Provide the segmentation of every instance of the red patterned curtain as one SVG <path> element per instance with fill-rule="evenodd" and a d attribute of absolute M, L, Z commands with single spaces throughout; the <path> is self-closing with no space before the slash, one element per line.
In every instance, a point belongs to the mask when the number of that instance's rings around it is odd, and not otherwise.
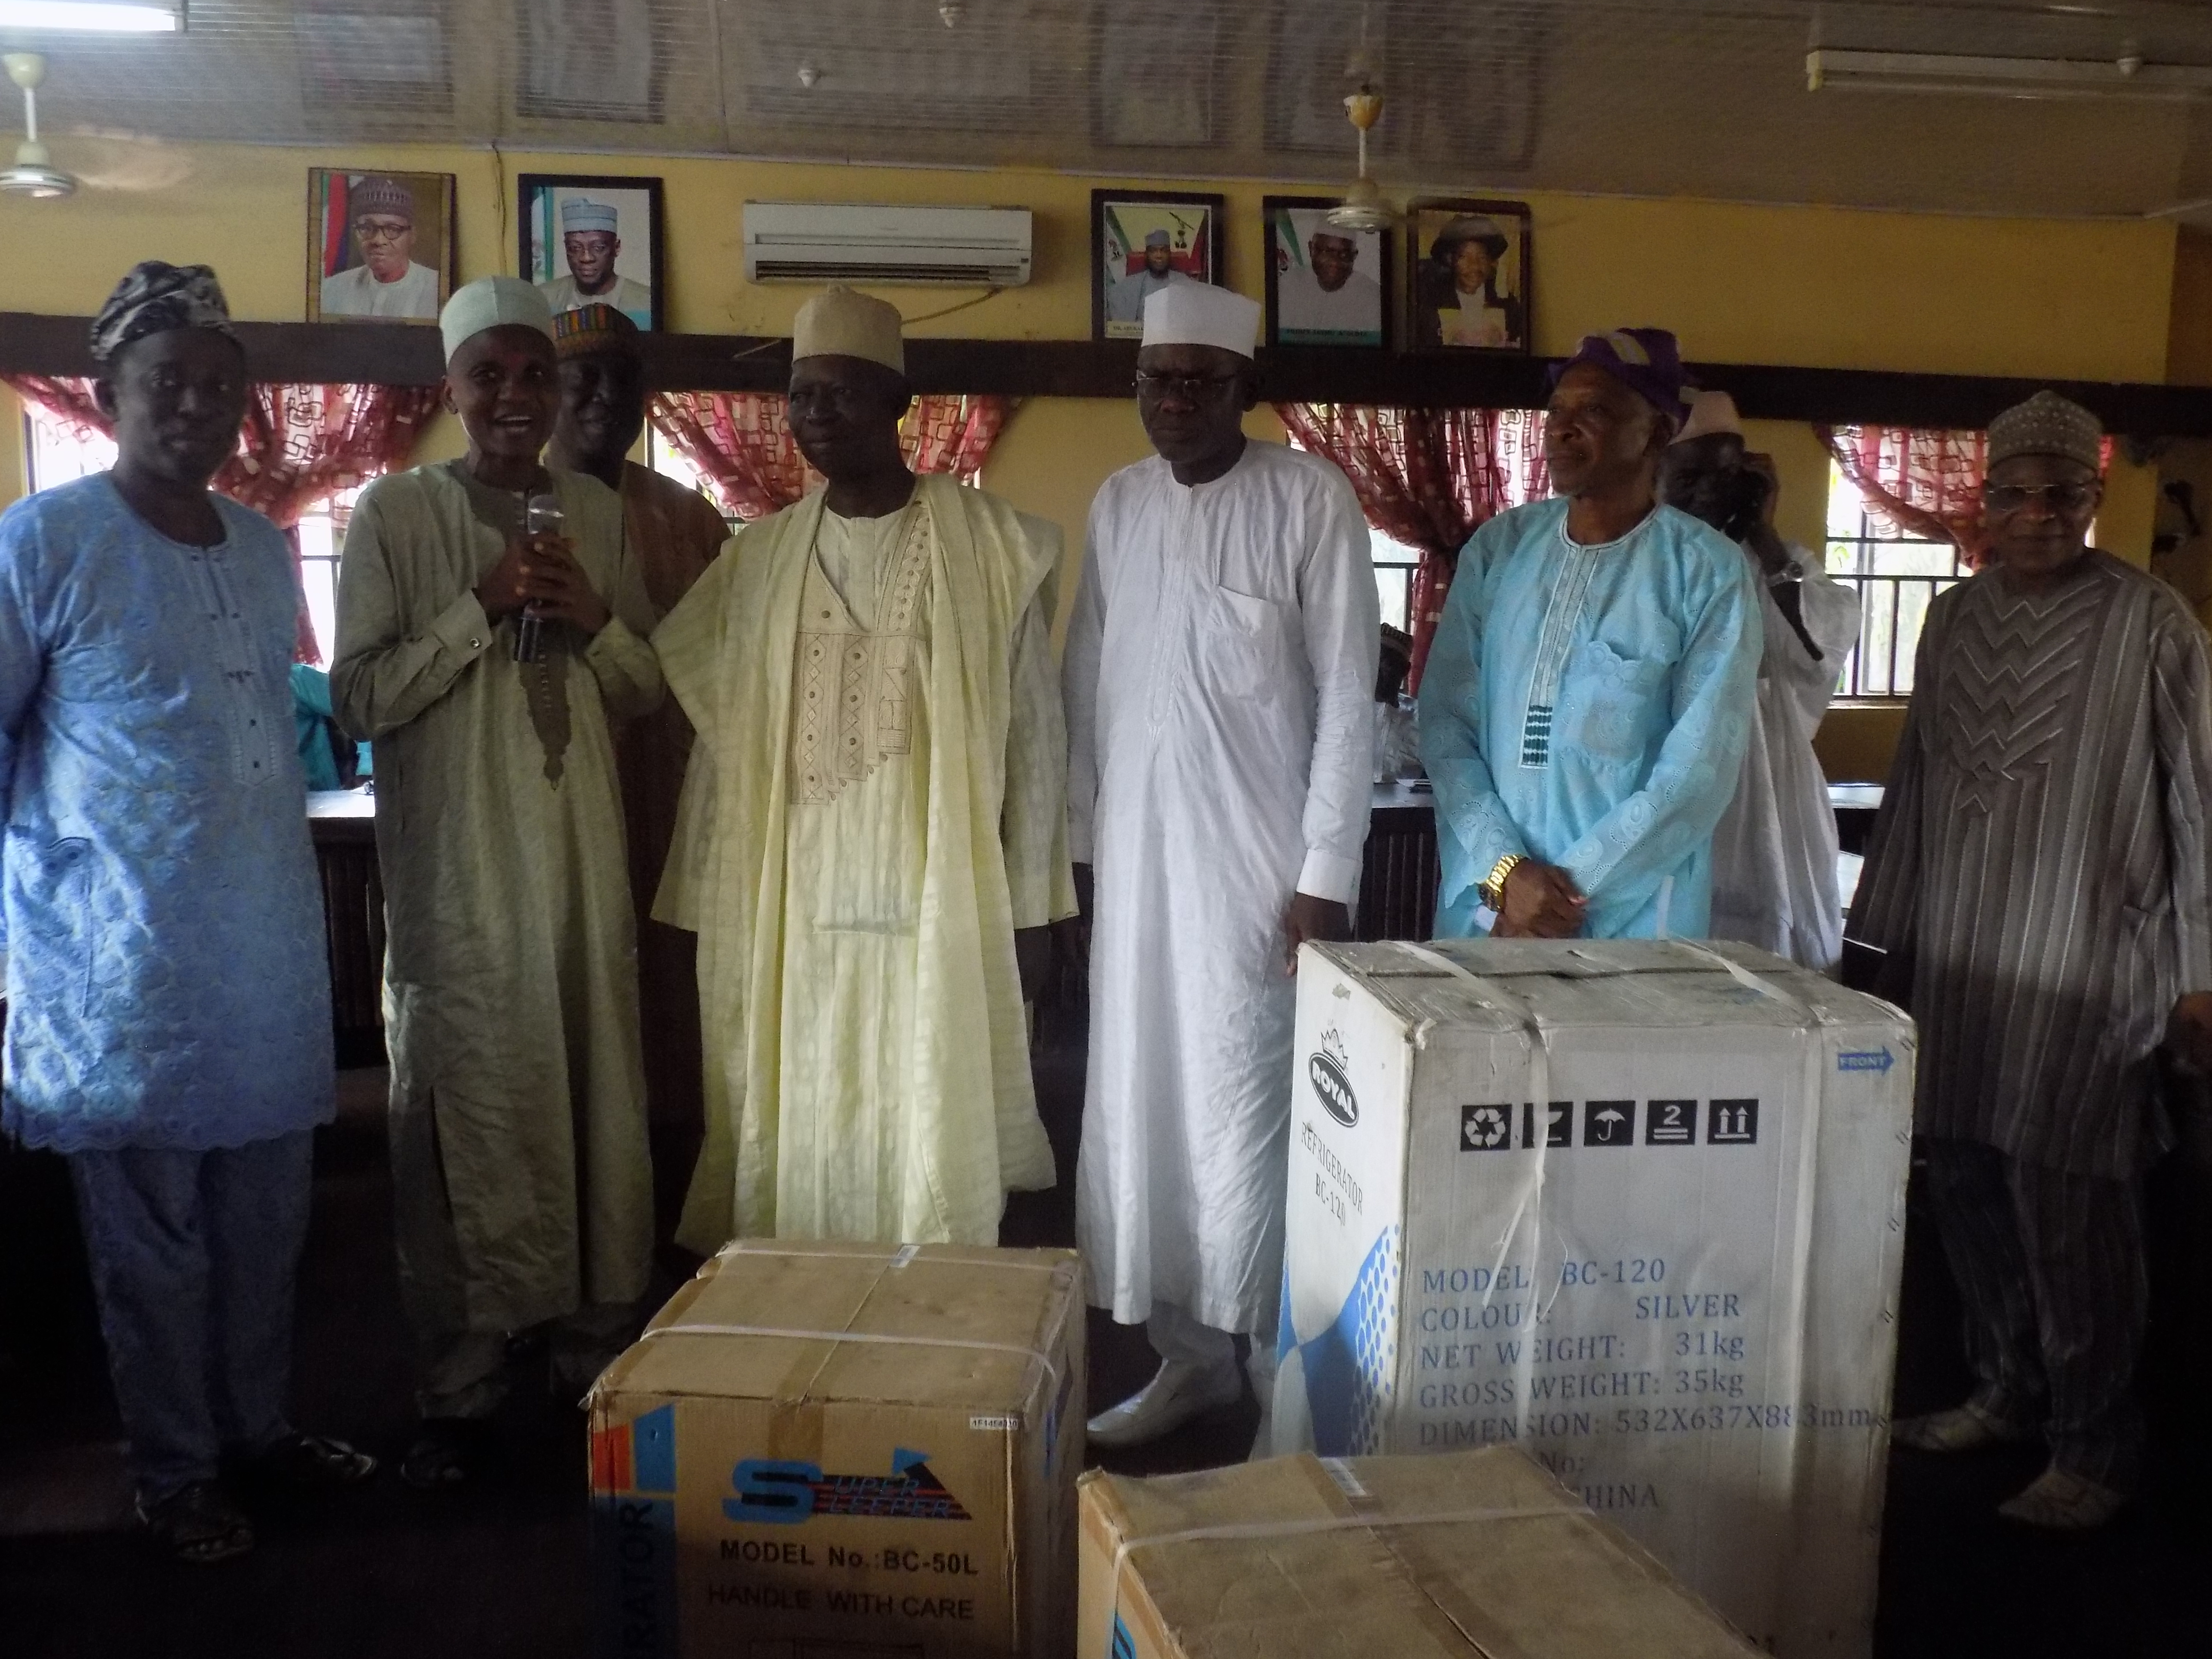
<path fill-rule="evenodd" d="M 1412 586 L 1413 658 L 1407 690 L 1417 690 L 1460 550 L 1474 530 L 1497 513 L 1549 495 L 1549 477 L 1542 455 L 1540 411 L 1516 410 L 1419 409 L 1338 404 L 1278 404 L 1274 409 L 1297 444 L 1334 462 L 1348 476 L 1370 526 L 1423 554 Z"/>
<path fill-rule="evenodd" d="M 798 501 L 819 480 L 801 456 L 787 424 L 785 398 L 781 394 L 670 392 L 655 396 L 649 409 L 653 425 L 707 483 L 724 511 L 746 521 L 763 518 Z M 975 483 L 1012 406 L 1000 397 L 924 394 L 916 398 L 901 424 L 901 447 L 909 466 L 918 471 L 950 473 L 965 483 Z"/>
<path fill-rule="evenodd" d="M 213 481 L 215 489 L 269 517 L 292 543 L 295 566 L 299 553 L 295 528 L 303 513 L 338 492 L 362 484 L 405 463 L 423 423 L 438 405 L 437 387 L 379 385 L 255 383 L 252 387 L 238 450 Z M 12 374 L 3 377 L 11 389 L 79 434 L 112 435 L 111 423 L 96 404 L 90 380 Z M 319 659 L 302 599 L 295 654 L 304 663 Z"/>
<path fill-rule="evenodd" d="M 1986 464 L 1986 434 L 1977 431 L 1932 430 L 1866 425 L 1814 428 L 1845 477 L 1859 489 L 1869 508 L 1911 536 L 1953 543 L 1967 568 L 1978 568 L 1986 549 L 1980 496 Z"/>

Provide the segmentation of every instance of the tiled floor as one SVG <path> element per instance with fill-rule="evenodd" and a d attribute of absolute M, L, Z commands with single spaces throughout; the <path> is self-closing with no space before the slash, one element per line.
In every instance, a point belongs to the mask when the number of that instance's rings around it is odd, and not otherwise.
<path fill-rule="evenodd" d="M 112 1419 L 74 1266 L 64 1184 L 52 1167 L 18 1157 L 0 1161 L 0 1654 L 9 1659 L 284 1655 L 287 1659 L 563 1659 L 588 1651 L 582 1434 L 576 1413 L 540 1391 L 519 1388 L 499 1424 L 506 1470 L 479 1490 L 432 1498 L 386 1477 L 349 1499 L 263 1512 L 263 1548 L 216 1571 L 189 1571 L 152 1559 L 128 1528 Z M 2212 1583 L 2212 1537 L 2199 1497 L 2206 1473 L 2202 1348 L 2191 1361 L 2180 1337 L 2207 1331 L 2203 1284 L 2163 1284 L 2157 1369 L 2162 1449 L 2159 1487 L 2107 1534 L 2081 1541 L 2041 1540 L 1999 1525 L 1991 1507 L 2034 1472 L 2032 1454 L 1948 1463 L 1901 1453 L 1892 1466 L 1878 1650 L 1884 1659 L 2173 1656 L 2212 1652 L 2202 1604 Z M 348 1073 L 342 1118 L 319 1145 L 315 1218 L 302 1279 L 298 1387 L 300 1420 L 396 1455 L 409 1431 L 407 1345 L 392 1276 L 379 1073 Z M 1056 1192 L 1018 1198 L 1007 1219 L 1008 1243 L 1066 1243 L 1073 1232 L 1072 1173 L 1082 1074 L 1079 1031 L 1041 1051 L 1040 1094 L 1067 1176 Z M 1924 1249 L 1909 1257 L 1899 1409 L 1948 1402 L 1959 1383 L 1946 1283 Z M 1134 1472 L 1204 1466 L 1243 1455 L 1257 1419 L 1249 1399 L 1116 1466 Z M 1095 1408 L 1140 1384 L 1152 1364 L 1141 1337 L 1093 1316 L 1091 1389 Z M 36 1353 L 21 1352 L 21 1331 L 40 1332 Z M 2169 1192 L 2163 1213 L 2189 1212 Z"/>

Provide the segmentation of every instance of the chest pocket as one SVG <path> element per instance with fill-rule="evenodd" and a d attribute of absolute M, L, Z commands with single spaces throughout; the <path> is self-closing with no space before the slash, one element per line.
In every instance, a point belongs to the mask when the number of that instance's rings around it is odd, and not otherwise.
<path fill-rule="evenodd" d="M 1626 656 L 1597 639 L 1581 643 L 1571 655 L 1564 689 L 1562 727 L 1568 742 L 1595 764 L 1612 767 L 1640 765 L 1663 736 L 1671 715 L 1670 686 L 1673 664 L 1662 658 Z"/>
<path fill-rule="evenodd" d="M 1210 622 L 1203 635 L 1206 680 L 1227 695 L 1244 698 L 1261 697 L 1282 686 L 1287 679 L 1291 607 L 1224 586 L 1212 589 Z"/>

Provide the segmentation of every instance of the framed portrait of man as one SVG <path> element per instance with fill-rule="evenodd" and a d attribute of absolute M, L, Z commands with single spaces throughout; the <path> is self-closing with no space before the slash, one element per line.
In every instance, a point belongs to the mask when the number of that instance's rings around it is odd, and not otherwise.
<path fill-rule="evenodd" d="M 1532 349 L 1531 213 L 1526 203 L 1432 198 L 1408 204 L 1407 314 L 1411 349 L 1422 352 L 1473 350 L 1527 354 Z"/>
<path fill-rule="evenodd" d="M 641 330 L 663 328 L 663 183 L 659 178 L 525 174 L 519 179 L 518 262 L 521 275 L 541 289 L 556 313 L 602 302 L 624 313 Z"/>
<path fill-rule="evenodd" d="M 434 323 L 454 284 L 456 259 L 454 230 L 455 179 L 454 175 L 317 168 L 309 170 L 309 252 L 306 313 L 309 321 L 383 321 Z"/>
<path fill-rule="evenodd" d="M 1152 294 L 1176 283 L 1224 283 L 1224 198 L 1220 195 L 1097 190 L 1091 194 L 1093 338 L 1140 339 L 1144 302 Z"/>
<path fill-rule="evenodd" d="M 1266 293 L 1266 342 L 1271 346 L 1337 346 L 1382 347 L 1388 343 L 1390 283 L 1390 239 L 1384 231 L 1353 231 L 1330 224 L 1328 216 L 1337 202 L 1332 198 L 1269 196 L 1261 201 L 1267 239 Z"/>

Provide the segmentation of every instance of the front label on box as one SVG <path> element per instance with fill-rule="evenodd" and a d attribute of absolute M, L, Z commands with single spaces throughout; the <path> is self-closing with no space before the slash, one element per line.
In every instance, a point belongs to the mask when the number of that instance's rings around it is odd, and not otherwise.
<path fill-rule="evenodd" d="M 815 1516 L 842 1515 L 942 1521 L 967 1521 L 970 1515 L 929 1469 L 927 1453 L 900 1449 L 894 1452 L 890 1475 L 825 1474 L 819 1464 L 758 1458 L 738 1462 L 732 1476 L 738 1495 L 723 1502 L 724 1515 L 732 1521 L 774 1524 L 798 1524 Z"/>

